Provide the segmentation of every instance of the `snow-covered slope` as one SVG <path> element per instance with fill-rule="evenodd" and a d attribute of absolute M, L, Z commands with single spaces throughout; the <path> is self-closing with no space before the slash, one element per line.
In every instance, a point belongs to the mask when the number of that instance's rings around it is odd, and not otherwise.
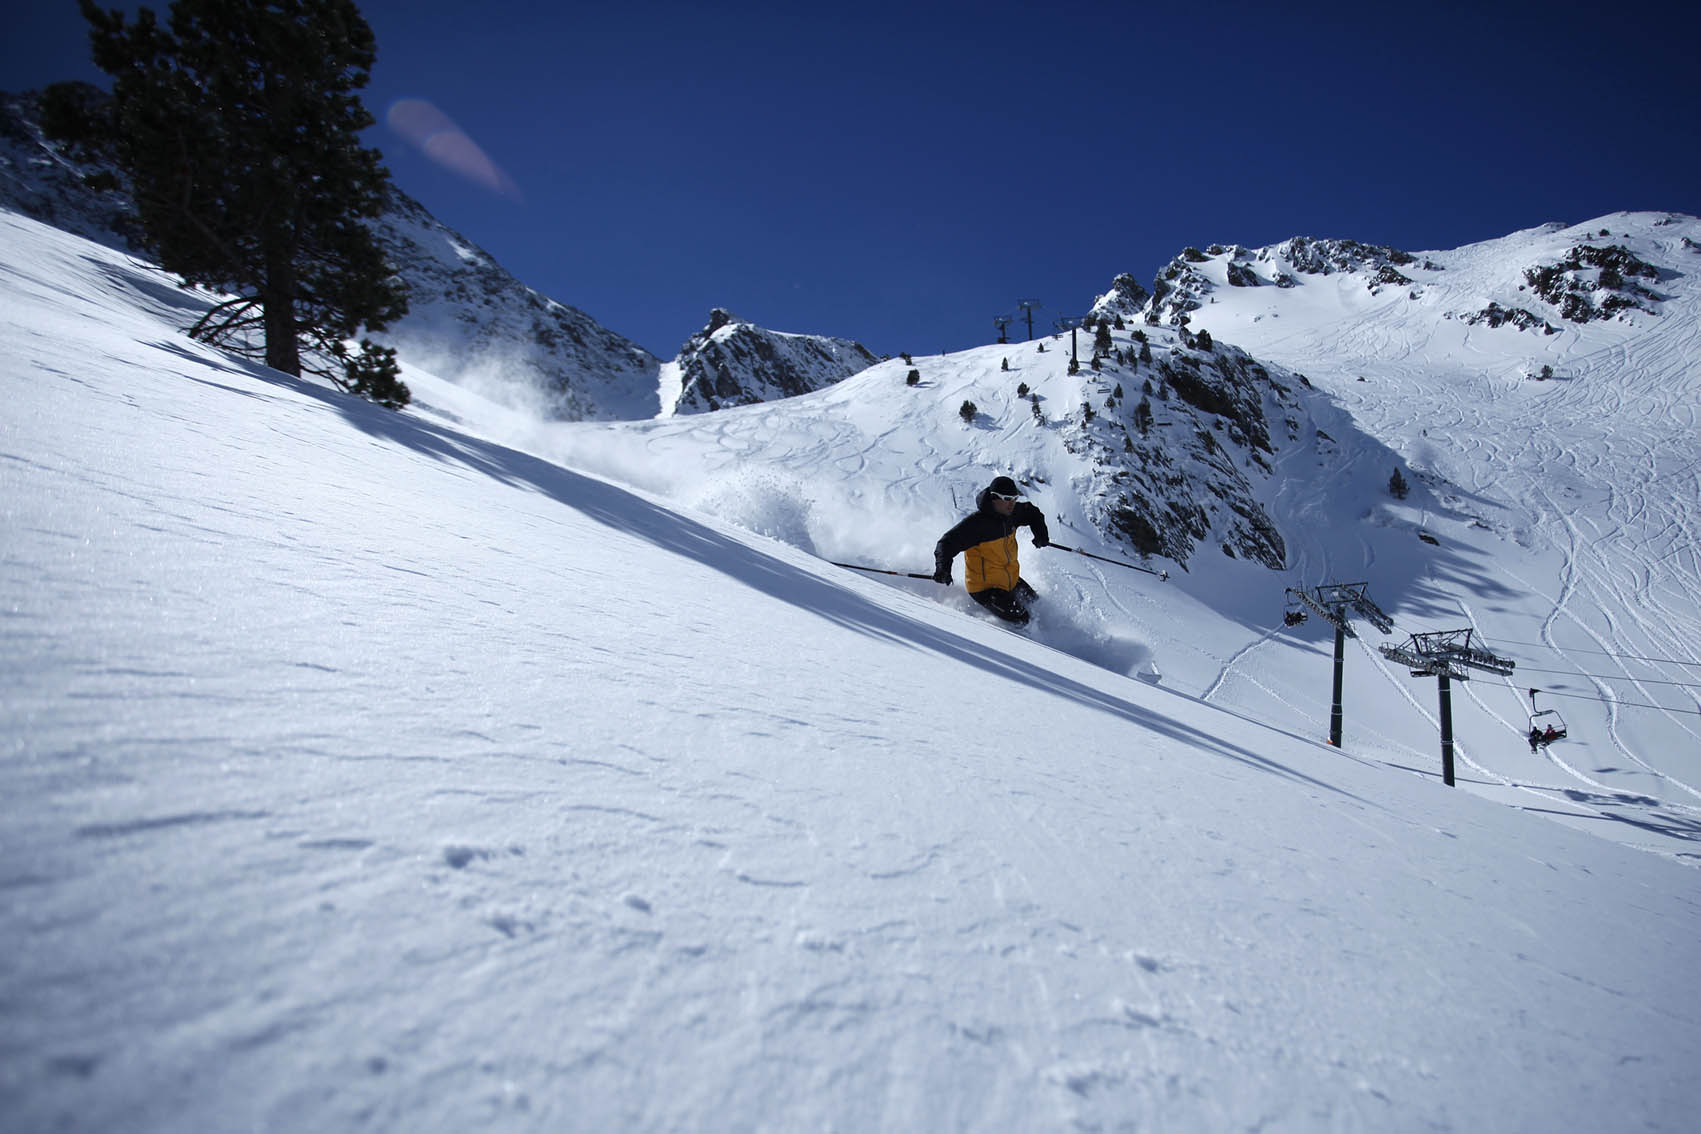
<path fill-rule="evenodd" d="M 1232 287 L 1226 277 L 1232 262 L 1276 263 L 1275 254 L 1201 253 L 1193 329 L 1135 323 L 1115 332 L 1102 369 L 1067 372 L 1068 337 L 914 360 L 923 380 L 908 388 L 902 362 L 884 363 L 819 394 L 699 419 L 613 426 L 500 429 L 519 445 L 658 493 L 829 559 L 903 571 L 927 570 L 933 543 L 992 474 L 1011 472 L 1053 520 L 1054 536 L 1095 552 L 1138 556 L 1147 533 L 1124 512 L 1171 523 L 1171 582 L 1053 552 L 1024 552 L 1023 571 L 1047 597 L 1036 634 L 1057 648 L 1308 736 L 1329 734 L 1332 640 L 1327 626 L 1282 627 L 1284 589 L 1361 582 L 1397 622 L 1387 639 L 1362 623 L 1346 663 L 1346 746 L 1354 752 L 1432 776 L 1438 767 L 1440 716 L 1435 682 L 1416 680 L 1378 649 L 1417 634 L 1470 630 L 1479 645 L 1518 664 L 1509 678 L 1481 674 L 1453 696 L 1452 721 L 1468 789 L 1663 853 L 1692 855 L 1701 798 L 1701 675 L 1694 534 L 1701 529 L 1695 409 L 1700 368 L 1693 220 L 1660 215 L 1605 219 L 1570 231 L 1548 228 L 1473 249 L 1413 256 L 1338 242 L 1289 242 L 1276 269 L 1292 286 Z M 1532 267 L 1570 262 L 1572 246 L 1589 232 L 1657 268 L 1658 313 L 1632 308 L 1551 334 L 1468 318 L 1489 306 L 1539 303 L 1518 290 Z M 1529 752 L 1530 689 L 1571 723 L 1567 742 Z M 972 611 L 961 591 L 885 576 L 892 584 Z M 1141 398 L 1154 408 L 1149 438 L 1136 425 Z M 1182 522 L 1203 516 L 1210 535 L 1196 543 Z M 1397 469 L 1413 487 L 1402 501 L 1387 488 Z M 1392 263 L 1411 276 L 1405 284 L 1381 278 Z M 1524 380 L 1551 362 L 1558 380 Z"/>
<path fill-rule="evenodd" d="M 728 517 L 813 550 L 901 557 L 926 566 L 942 520 L 969 507 L 977 490 L 996 472 L 1010 472 L 1070 529 L 1133 556 L 1157 556 L 1194 570 L 1198 550 L 1281 568 L 1284 545 L 1263 504 L 1275 495 L 1273 460 L 1296 445 L 1309 449 L 1318 412 L 1336 427 L 1335 410 L 1306 392 L 1303 378 L 1264 367 L 1243 352 L 1166 327 L 1113 332 L 1115 354 L 1071 374 L 1069 337 L 879 363 L 818 393 L 746 409 L 723 409 L 710 420 L 679 418 L 582 430 L 564 426 L 528 442 L 658 491 L 724 492 Z M 854 529 L 866 523 L 883 542 L 902 531 L 902 542 L 875 547 Z"/>
<path fill-rule="evenodd" d="M 0 1122 L 7 1130 L 552 1130 L 1687 1129 L 1700 1105 L 1701 1010 L 1692 987 L 1701 919 L 1692 869 L 1323 745 L 1281 720 L 1260 721 L 1078 660 L 940 602 L 831 568 L 797 547 L 479 438 L 427 409 L 397 415 L 184 342 L 170 279 L 124 256 L 0 211 L 0 587 L 1 1004 Z M 820 465 L 866 503 L 834 546 L 885 545 L 878 517 L 924 477 L 973 483 L 974 445 L 889 486 L 878 469 Z M 1228 640 L 1233 625 L 1172 590 L 1128 618 L 1169 625 L 1141 648 Z M 410 369 L 421 403 L 514 424 L 460 387 Z M 1040 558 L 1056 604 L 1098 574 Z M 931 362 L 929 383 L 969 383 L 975 355 Z M 865 413 L 840 385 L 805 401 Z M 652 467 L 672 459 L 660 430 L 642 434 Z M 754 452 L 741 482 L 752 507 L 762 499 Z M 1101 585 L 1097 593 L 1133 606 L 1144 591 Z M 713 430 L 774 406 L 704 418 Z M 1269 574 L 1225 557 L 1219 571 Z"/>
<path fill-rule="evenodd" d="M 1186 262 L 1176 294 L 1190 294 L 1189 325 L 1305 375 L 1398 460 L 1351 445 L 1336 446 L 1335 479 L 1365 488 L 1385 484 L 1396 462 L 1415 484 L 1411 498 L 1398 505 L 1373 490 L 1358 502 L 1300 479 L 1285 486 L 1281 521 L 1299 586 L 1371 578 L 1380 593 L 1405 605 L 1401 633 L 1471 627 L 1521 666 L 1513 679 L 1474 682 L 1469 696 L 1508 733 L 1526 723 L 1528 688 L 1542 689 L 1538 703 L 1570 717 L 1572 740 L 1542 753 L 1554 774 L 1536 775 L 1514 741 L 1470 747 L 1479 776 L 1560 804 L 1645 800 L 1684 806 L 1649 828 L 1692 831 L 1688 815 L 1701 790 L 1701 623 L 1696 617 L 1701 568 L 1701 221 L 1674 213 L 1617 214 L 1572 226 L 1552 224 L 1458 250 L 1406 254 L 1342 242 L 1302 241 L 1261 250 L 1223 249 Z M 1360 536 L 1390 525 L 1425 536 L 1391 560 L 1384 548 L 1343 541 L 1343 520 Z M 1229 277 L 1238 264 L 1289 286 L 1236 286 Z M 1248 689 L 1235 700 L 1258 711 L 1274 711 L 1267 694 Z M 1418 707 L 1434 698 L 1413 683 Z M 1179 309 L 1154 301 L 1164 319 Z"/>

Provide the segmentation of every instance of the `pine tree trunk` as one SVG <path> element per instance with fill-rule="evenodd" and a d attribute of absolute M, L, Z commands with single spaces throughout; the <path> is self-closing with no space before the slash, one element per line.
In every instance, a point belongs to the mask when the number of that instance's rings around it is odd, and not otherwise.
<path fill-rule="evenodd" d="M 264 315 L 266 363 L 271 368 L 299 377 L 301 370 L 295 315 L 295 277 L 292 256 L 281 247 L 287 242 L 274 236 L 268 249 L 266 278 L 260 291 Z"/>

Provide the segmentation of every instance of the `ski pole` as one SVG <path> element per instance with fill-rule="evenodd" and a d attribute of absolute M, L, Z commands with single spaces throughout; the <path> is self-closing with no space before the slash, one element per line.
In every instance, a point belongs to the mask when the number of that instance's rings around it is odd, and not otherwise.
<path fill-rule="evenodd" d="M 927 580 L 933 581 L 933 574 L 900 571 L 833 561 L 829 561 L 832 565 L 854 570 Z"/>
<path fill-rule="evenodd" d="M 1050 541 L 1046 546 L 1069 552 L 1143 572 L 1156 575 L 1162 580 L 1167 581 L 1168 575 L 1167 571 L 1162 571 L 1132 563 L 1122 559 L 1108 557 L 1092 553 L 1076 548 Z"/>

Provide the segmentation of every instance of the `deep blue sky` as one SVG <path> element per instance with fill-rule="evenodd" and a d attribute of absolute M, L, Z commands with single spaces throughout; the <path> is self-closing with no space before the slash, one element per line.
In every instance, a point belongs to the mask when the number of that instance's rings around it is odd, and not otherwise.
<path fill-rule="evenodd" d="M 396 99 L 425 99 L 453 119 L 518 186 L 518 200 L 453 175 L 382 124 L 371 132 L 399 185 L 526 282 L 667 358 L 721 306 L 773 329 L 855 337 L 878 353 L 927 353 L 994 340 L 993 317 L 1037 298 L 1042 322 L 1083 311 L 1124 270 L 1144 282 L 1186 245 L 1273 243 L 1295 235 L 1343 237 L 1415 250 L 1450 248 L 1554 220 L 1574 222 L 1626 208 L 1701 212 L 1701 87 L 1696 81 L 1699 21 L 1688 4 L 1438 3 L 1020 3 L 754 2 L 442 3 L 431 0 L 369 0 L 360 7 L 377 35 L 380 56 L 365 101 L 381 122 Z M 104 81 L 87 61 L 86 32 L 73 0 L 52 0 L 11 15 L 0 55 L 0 89 L 19 91 L 75 77 Z"/>

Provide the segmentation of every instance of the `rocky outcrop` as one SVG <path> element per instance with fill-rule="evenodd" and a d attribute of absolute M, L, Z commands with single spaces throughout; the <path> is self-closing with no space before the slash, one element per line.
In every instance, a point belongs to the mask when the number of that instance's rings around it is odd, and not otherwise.
<path fill-rule="evenodd" d="M 663 415 L 698 413 L 812 393 L 874 365 L 879 359 L 860 344 L 849 340 L 765 330 L 718 308 L 711 312 L 708 324 L 684 345 L 671 367 L 677 386 L 662 391 Z"/>

